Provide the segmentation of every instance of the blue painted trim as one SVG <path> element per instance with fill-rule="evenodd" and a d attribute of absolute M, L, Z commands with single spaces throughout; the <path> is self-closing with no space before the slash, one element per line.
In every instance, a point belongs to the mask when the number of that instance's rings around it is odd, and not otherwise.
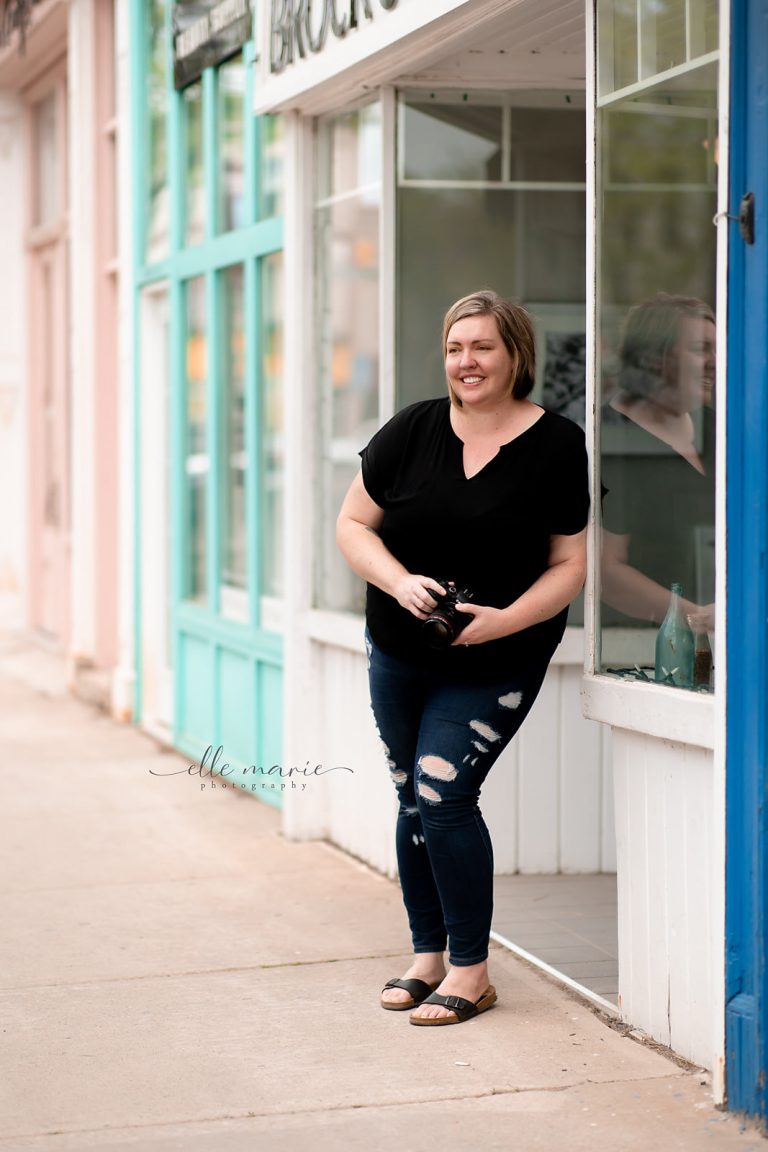
<path fill-rule="evenodd" d="M 768 1067 L 768 967 L 766 963 L 768 879 L 768 807 L 765 802 L 768 779 L 768 438 L 768 126 L 768 114 L 764 94 L 768 87 L 768 0 L 732 0 L 729 212 L 736 213 L 745 190 L 756 195 L 756 242 L 746 247 L 735 224 L 730 222 L 729 267 L 727 442 L 727 631 L 726 844 L 726 1076 L 729 1107 L 768 1120 L 766 1078 Z"/>

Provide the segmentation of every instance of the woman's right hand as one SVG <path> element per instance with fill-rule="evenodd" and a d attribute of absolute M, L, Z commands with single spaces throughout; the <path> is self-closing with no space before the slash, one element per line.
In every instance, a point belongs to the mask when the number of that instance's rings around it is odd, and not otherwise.
<path fill-rule="evenodd" d="M 436 607 L 441 597 L 445 595 L 445 591 L 437 581 L 426 576 L 407 573 L 396 582 L 392 589 L 392 595 L 402 607 L 421 620 L 426 619 Z"/>

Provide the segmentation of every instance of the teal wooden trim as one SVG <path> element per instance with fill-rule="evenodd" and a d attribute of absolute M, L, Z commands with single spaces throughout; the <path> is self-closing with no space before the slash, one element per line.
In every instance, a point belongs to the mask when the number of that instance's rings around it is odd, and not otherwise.
<path fill-rule="evenodd" d="M 254 81 L 255 45 L 252 40 L 244 44 L 243 59 L 245 74 L 245 86 L 243 118 L 244 130 L 244 175 L 246 208 L 245 221 L 247 226 L 251 226 L 258 220 L 260 195 L 259 132 L 260 118 L 254 116 L 252 112 L 254 91 Z"/>
<path fill-rule="evenodd" d="M 170 506 L 168 513 L 170 524 L 170 609 L 172 622 L 177 608 L 182 601 L 184 593 L 184 562 L 189 553 L 189 537 L 188 496 L 184 479 L 186 432 L 186 320 L 185 313 L 186 295 L 185 286 L 177 279 L 172 279 L 169 286 L 170 372 L 169 392 L 170 488 Z M 179 673 L 181 666 L 181 635 L 174 622 L 172 630 L 173 705 L 173 735 L 176 743 L 184 687 L 183 678 Z"/>
<path fill-rule="evenodd" d="M 170 257 L 167 259 L 153 264 L 143 265 L 138 268 L 134 276 L 134 285 L 140 289 L 151 284 L 170 279 L 172 272 L 172 265 Z"/>
<path fill-rule="evenodd" d="M 283 219 L 276 217 L 254 224 L 248 228 L 214 237 L 204 244 L 181 251 L 176 255 L 174 271 L 184 279 L 203 274 L 210 269 L 221 269 L 233 264 L 241 262 L 247 257 L 264 255 L 283 250 Z"/>
<path fill-rule="evenodd" d="M 212 613 L 218 613 L 220 605 L 221 543 L 221 486 L 222 482 L 221 455 L 221 368 L 223 347 L 221 313 L 221 287 L 220 278 L 216 270 L 210 270 L 205 273 L 206 296 L 206 440 L 209 465 L 206 488 L 206 534 L 208 555 L 207 574 L 207 602 Z"/>
<path fill-rule="evenodd" d="M 218 173 L 218 135 L 217 131 L 218 109 L 218 76 L 215 69 L 209 68 L 202 73 L 203 162 L 203 174 L 205 214 L 205 236 L 208 243 L 218 233 L 219 214 L 218 193 L 219 184 Z"/>
<path fill-rule="evenodd" d="M 277 667 L 282 667 L 283 653 L 283 640 L 281 635 L 248 626 L 242 622 L 215 616 L 202 606 L 191 602 L 180 603 L 174 614 L 174 630 L 224 647 Z"/>
<path fill-rule="evenodd" d="M 254 628 L 258 627 L 260 619 L 260 583 L 258 535 L 259 515 L 259 448 L 258 353 L 260 338 L 259 308 L 260 300 L 256 259 L 247 259 L 244 266 L 244 317 L 251 319 L 245 330 L 245 407 L 244 411 L 245 429 L 245 450 L 247 463 L 245 516 L 246 524 L 247 583 L 250 625 Z"/>
<path fill-rule="evenodd" d="M 182 243 L 184 223 L 182 133 L 182 96 L 172 87 L 169 73 L 168 85 L 168 135 L 167 152 L 169 160 L 168 180 L 170 257 L 168 267 L 170 281 L 169 298 L 170 383 L 169 390 L 170 454 L 170 507 L 168 511 L 171 542 L 170 555 L 170 613 L 173 622 L 176 608 L 185 593 L 185 562 L 189 554 L 189 530 L 188 497 L 185 481 L 186 427 L 186 349 L 187 343 L 186 290 L 176 271 L 177 254 Z M 177 628 L 172 626 L 173 737 L 175 742 L 178 735 L 184 689 L 184 678 L 180 672 L 182 661 L 181 637 Z M 169 57 L 171 49 L 171 33 L 169 24 Z"/>

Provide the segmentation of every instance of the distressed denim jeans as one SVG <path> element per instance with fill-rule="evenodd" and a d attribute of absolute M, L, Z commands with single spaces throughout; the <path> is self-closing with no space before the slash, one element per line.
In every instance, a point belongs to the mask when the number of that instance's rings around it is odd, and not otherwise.
<path fill-rule="evenodd" d="M 372 709 L 399 801 L 396 831 L 396 849 L 400 880 L 415 952 L 441 952 L 450 944 L 449 959 L 452 966 L 469 966 L 487 959 L 493 904 L 493 852 L 489 833 L 478 805 L 481 786 L 491 766 L 519 729 L 542 685 L 548 661 L 515 671 L 499 683 L 483 684 L 456 682 L 438 673 L 418 669 L 381 651 L 366 632 Z"/>

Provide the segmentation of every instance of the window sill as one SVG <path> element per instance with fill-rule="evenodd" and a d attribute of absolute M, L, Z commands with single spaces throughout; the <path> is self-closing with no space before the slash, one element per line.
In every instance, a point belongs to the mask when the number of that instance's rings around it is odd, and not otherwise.
<path fill-rule="evenodd" d="M 588 718 L 619 728 L 666 740 L 710 749 L 714 749 L 715 717 L 715 698 L 713 694 L 690 692 L 648 683 L 623 681 L 602 676 L 584 675 L 581 692 L 584 715 Z"/>
<path fill-rule="evenodd" d="M 314 609 L 308 613 L 308 635 L 314 641 L 364 654 L 364 616 L 355 614 Z M 574 665 L 581 669 L 584 663 L 584 626 L 567 626 L 565 634 L 551 661 L 552 665 Z"/>

